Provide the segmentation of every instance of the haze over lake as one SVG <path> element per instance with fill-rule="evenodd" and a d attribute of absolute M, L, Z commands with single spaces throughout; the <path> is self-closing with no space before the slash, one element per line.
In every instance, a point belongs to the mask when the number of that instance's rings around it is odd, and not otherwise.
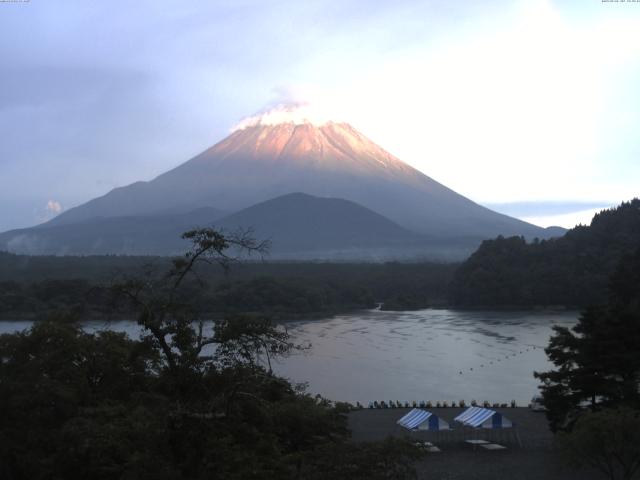
<path fill-rule="evenodd" d="M 317 320 L 288 323 L 287 327 L 295 342 L 313 345 L 310 350 L 290 357 L 273 365 L 276 372 L 296 382 L 309 381 L 309 391 L 331 399 L 367 403 L 374 400 L 406 400 L 457 401 L 461 399 L 496 402 L 507 402 L 514 398 L 519 404 L 526 404 L 537 391 L 538 382 L 533 378 L 533 370 L 546 370 L 549 366 L 543 349 L 547 344 L 554 325 L 571 326 L 577 321 L 578 312 L 504 312 L 439 310 L 429 309 L 407 312 L 364 311 Z M 137 337 L 141 328 L 133 321 L 104 322 L 84 322 L 88 331 L 108 327 Z M 0 334 L 28 328 L 32 321 L 0 322 Z"/>

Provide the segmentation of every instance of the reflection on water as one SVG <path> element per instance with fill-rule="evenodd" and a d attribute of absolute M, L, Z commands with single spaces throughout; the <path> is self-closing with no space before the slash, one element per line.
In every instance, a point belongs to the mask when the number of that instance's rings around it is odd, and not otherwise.
<path fill-rule="evenodd" d="M 386 312 L 375 310 L 311 321 L 299 321 L 287 325 L 296 343 L 313 345 L 310 351 L 293 355 L 274 365 L 275 370 L 295 382 L 309 381 L 309 390 L 332 399 L 366 403 L 372 400 L 406 400 L 457 401 L 461 399 L 496 402 L 507 402 L 513 399 L 525 405 L 537 391 L 537 381 L 533 378 L 532 371 L 550 368 L 543 350 L 547 343 L 553 325 L 573 326 L 577 318 L 576 312 L 493 312 L 438 310 L 426 310 L 414 312 Z M 133 321 L 108 322 L 93 321 L 85 324 L 86 330 L 93 331 L 107 328 L 126 332 L 134 338 L 140 335 L 140 327 Z M 31 326 L 31 322 L 0 322 L 0 333 L 22 330 Z"/>
<path fill-rule="evenodd" d="M 496 402 L 507 402 L 513 399 L 525 405 L 537 391 L 537 382 L 533 377 L 533 371 L 550 368 L 543 350 L 547 344 L 553 325 L 573 325 L 578 317 L 576 312 L 492 312 L 437 310 L 424 310 L 415 312 L 394 312 L 368 311 L 316 321 L 305 321 L 289 324 L 289 331 L 298 343 L 312 343 L 312 350 L 305 354 L 296 354 L 278 364 L 277 372 L 295 381 L 308 381 L 310 391 L 338 400 L 367 402 L 373 400 L 406 400 L 457 401 L 461 399 Z"/>

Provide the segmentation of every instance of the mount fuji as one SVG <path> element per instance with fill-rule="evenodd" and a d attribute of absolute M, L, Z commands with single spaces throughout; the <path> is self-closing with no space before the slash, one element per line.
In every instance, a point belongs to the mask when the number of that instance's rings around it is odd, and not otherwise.
<path fill-rule="evenodd" d="M 251 118 L 244 122 L 226 138 L 190 160 L 150 181 L 141 181 L 119 188 L 63 213 L 47 223 L 35 227 L 0 234 L 0 248 L 18 253 L 44 254 L 107 253 L 174 253 L 179 245 L 156 238 L 175 233 L 173 226 L 185 227 L 191 218 L 194 226 L 208 224 L 239 226 L 238 218 L 264 227 L 255 230 L 258 237 L 267 224 L 258 220 L 287 210 L 282 202 L 267 202 L 283 196 L 293 203 L 301 198 L 288 195 L 296 192 L 318 198 L 318 202 L 301 202 L 302 206 L 311 204 L 310 219 L 324 217 L 323 229 L 333 231 L 330 247 L 323 243 L 322 236 L 305 239 L 298 249 L 289 239 L 281 238 L 290 257 L 296 258 L 295 251 L 305 250 L 305 258 L 345 257 L 340 252 L 383 247 L 390 258 L 418 254 L 423 257 L 441 257 L 434 251 L 447 244 L 451 246 L 447 257 L 463 258 L 483 240 L 501 235 L 548 238 L 550 231 L 493 211 L 477 204 L 434 180 L 395 157 L 348 124 L 326 120 L 318 122 L 296 114 L 295 110 L 282 110 Z M 350 222 L 369 232 L 376 231 L 374 242 L 353 242 L 359 236 L 341 219 L 342 215 L 360 215 L 362 222 Z M 298 208 L 289 223 L 279 214 L 280 231 L 294 231 L 302 213 Z M 258 216 L 240 212 L 263 202 Z M 123 222 L 127 225 L 127 241 L 117 241 Z M 213 209 L 217 213 L 209 217 L 193 214 Z M 283 252 L 277 238 L 273 238 L 274 252 Z M 345 200 L 344 209 L 336 208 L 335 199 Z M 386 230 L 378 225 L 382 217 L 387 223 Z M 372 231 L 367 222 L 377 223 Z M 70 242 L 70 237 L 83 240 Z"/>

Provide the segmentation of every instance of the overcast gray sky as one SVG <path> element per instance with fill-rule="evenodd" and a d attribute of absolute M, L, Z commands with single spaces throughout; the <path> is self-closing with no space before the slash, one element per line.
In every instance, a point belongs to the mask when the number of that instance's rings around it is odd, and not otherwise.
<path fill-rule="evenodd" d="M 181 163 L 223 138 L 240 119 L 281 101 L 304 99 L 349 121 L 388 150 L 430 176 L 474 200 L 508 209 L 520 217 L 539 218 L 612 204 L 638 195 L 640 172 L 640 3 L 610 3 L 599 0 L 433 1 L 372 2 L 363 0 L 249 1 L 127 1 L 33 0 L 23 3 L 0 3 L 0 230 L 32 225 L 121 185 L 150 178 Z M 530 202 L 541 207 L 531 214 Z"/>

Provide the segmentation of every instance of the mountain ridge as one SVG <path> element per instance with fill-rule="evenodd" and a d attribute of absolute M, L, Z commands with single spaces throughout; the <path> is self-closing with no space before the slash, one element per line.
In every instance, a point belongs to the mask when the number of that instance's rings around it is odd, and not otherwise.
<path fill-rule="evenodd" d="M 191 208 L 195 205 L 212 205 L 227 211 L 236 211 L 260 202 L 295 191 L 300 191 L 314 196 L 342 198 L 353 201 L 381 214 L 407 228 L 423 233 L 442 236 L 461 235 L 480 239 L 503 235 L 520 234 L 530 237 L 546 235 L 544 229 L 490 210 L 475 203 L 434 180 L 393 156 L 348 124 L 330 122 L 322 126 L 284 124 L 250 126 L 236 131 L 199 155 L 148 182 L 139 182 L 119 188 L 59 215 L 53 223 L 68 223 L 93 216 L 141 215 L 171 207 Z"/>
<path fill-rule="evenodd" d="M 160 212 L 187 213 L 201 206 L 212 206 L 219 210 L 232 213 L 293 192 L 299 192 L 316 197 L 341 199 L 352 202 L 382 216 L 403 228 L 438 241 L 458 246 L 460 259 L 486 238 L 516 235 L 545 238 L 555 233 L 490 210 L 466 198 L 398 159 L 348 124 L 329 121 L 321 125 L 288 122 L 265 125 L 260 124 L 245 126 L 188 161 L 146 182 L 138 182 L 116 189 L 69 210 L 34 230 L 52 226 L 74 225 L 92 218 L 150 217 Z"/>
<path fill-rule="evenodd" d="M 369 261 L 404 259 L 411 256 L 423 258 L 437 250 L 439 258 L 447 258 L 449 246 L 423 235 L 407 230 L 379 214 L 348 200 L 316 197 L 297 192 L 268 200 L 228 215 L 212 208 L 202 208 L 184 215 L 125 216 L 121 217 L 95 217 L 70 224 L 41 225 L 32 229 L 23 229 L 0 234 L 0 248 L 17 253 L 66 255 L 71 253 L 86 255 L 117 254 L 136 255 L 167 255 L 182 254 L 189 244 L 180 238 L 183 232 L 194 228 L 213 227 L 225 232 L 251 229 L 254 237 L 260 240 L 271 240 L 273 246 L 267 258 L 300 260 L 355 259 Z"/>
<path fill-rule="evenodd" d="M 210 225 L 213 221 L 225 215 L 225 213 L 210 207 L 201 207 L 185 214 L 109 217 L 94 217 L 70 224 L 45 223 L 31 228 L 11 230 L 0 234 L 0 249 L 13 253 L 37 255 L 85 255 L 108 254 L 144 255 L 161 255 L 181 253 L 188 247 L 188 243 L 181 239 L 181 233 L 197 226 Z"/>
<path fill-rule="evenodd" d="M 409 256 L 423 257 L 437 249 L 439 258 L 445 258 L 447 249 L 438 240 L 407 230 L 381 215 L 351 201 L 337 198 L 321 198 L 299 192 L 295 192 L 254 205 L 214 222 L 214 227 L 227 231 L 245 228 L 250 225 L 254 236 L 259 239 L 268 239 L 273 243 L 269 258 L 276 259 L 296 258 L 313 260 L 354 258 L 360 260 L 405 259 Z"/>

